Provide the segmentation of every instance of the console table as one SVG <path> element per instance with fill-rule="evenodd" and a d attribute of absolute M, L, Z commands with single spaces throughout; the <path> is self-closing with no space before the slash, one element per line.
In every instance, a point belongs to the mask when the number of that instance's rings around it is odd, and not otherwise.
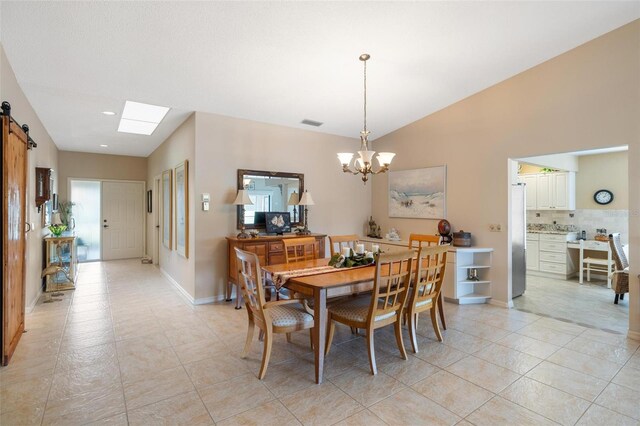
<path fill-rule="evenodd" d="M 259 260 L 261 266 L 265 266 L 285 263 L 285 257 L 283 239 L 306 237 L 314 237 L 318 242 L 318 250 L 317 257 L 321 258 L 325 257 L 325 241 L 326 235 L 322 234 L 296 235 L 298 234 L 284 234 L 286 235 L 261 236 L 254 238 L 240 239 L 236 237 L 227 237 L 228 251 L 228 277 L 225 296 L 227 301 L 231 301 L 232 285 L 238 285 L 238 269 L 236 258 L 235 247 L 245 251 L 251 252 L 256 254 Z M 239 290 L 237 287 L 236 296 L 236 309 L 240 308 Z"/>
<path fill-rule="evenodd" d="M 45 288 L 45 292 L 51 292 L 75 289 L 75 284 L 77 273 L 77 239 L 75 235 L 65 235 L 57 237 L 51 235 L 44 238 L 44 246 L 43 269 L 42 276 L 44 280 Z"/>

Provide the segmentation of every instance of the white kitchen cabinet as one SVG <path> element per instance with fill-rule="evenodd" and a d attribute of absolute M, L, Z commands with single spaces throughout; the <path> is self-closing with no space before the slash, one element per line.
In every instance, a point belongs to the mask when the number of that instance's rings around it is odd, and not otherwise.
<path fill-rule="evenodd" d="M 539 270 L 539 241 L 535 241 L 527 239 L 526 254 L 526 266 L 527 270 L 535 271 Z"/>
<path fill-rule="evenodd" d="M 537 206 L 537 174 L 531 175 L 522 175 L 521 180 L 526 186 L 526 210 L 536 210 Z"/>
<path fill-rule="evenodd" d="M 567 242 L 577 240 L 577 233 L 573 232 L 559 234 L 549 234 L 543 233 L 537 234 L 540 241 L 534 241 L 536 233 L 527 233 L 527 272 L 536 275 L 566 279 L 575 273 L 576 267 L 572 258 L 569 254 L 568 249 Z"/>
<path fill-rule="evenodd" d="M 537 199 L 537 210 L 575 210 L 575 172 L 558 172 L 554 173 L 538 174 L 537 179 L 536 195 Z"/>

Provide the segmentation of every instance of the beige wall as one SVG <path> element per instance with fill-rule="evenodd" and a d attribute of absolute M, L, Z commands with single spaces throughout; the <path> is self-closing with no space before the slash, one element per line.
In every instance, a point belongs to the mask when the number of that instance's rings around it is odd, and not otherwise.
<path fill-rule="evenodd" d="M 639 292 L 637 276 L 640 271 L 640 195 L 638 189 L 640 158 L 640 20 L 629 24 L 409 125 L 375 141 L 374 148 L 379 151 L 395 151 L 397 155 L 392 168 L 396 170 L 409 169 L 447 164 L 447 218 L 456 230 L 462 229 L 474 233 L 474 245 L 494 248 L 492 296 L 495 304 L 507 305 L 510 301 L 511 268 L 509 216 L 510 186 L 515 177 L 515 167 L 510 169 L 509 159 L 614 146 L 629 145 L 629 170 L 633 170 L 636 184 L 630 200 L 632 222 L 630 228 L 633 287 L 630 314 L 632 331 L 640 332 Z M 404 237 L 410 232 L 435 232 L 437 220 L 390 219 L 387 215 L 387 175 L 382 175 L 373 180 L 373 214 L 382 224 L 383 232 L 395 225 Z M 507 225 L 501 233 L 489 232 L 488 226 L 493 223 Z"/>
<path fill-rule="evenodd" d="M 58 149 L 40 121 L 21 89 L 1 45 L 0 46 L 0 100 L 10 102 L 12 108 L 11 115 L 21 124 L 28 124 L 30 128 L 30 136 L 38 144 L 37 148 L 29 151 L 29 164 L 27 202 L 27 221 L 33 224 L 33 230 L 27 234 L 26 285 L 26 302 L 28 311 L 34 306 L 41 291 L 42 283 L 40 276 L 42 269 L 42 257 L 43 237 L 49 233 L 47 229 L 42 229 L 41 215 L 35 207 L 35 167 L 53 168 L 54 190 L 56 192 L 59 183 L 58 174 Z"/>
<path fill-rule="evenodd" d="M 76 152 L 60 151 L 58 160 L 59 164 L 59 179 L 58 194 L 61 201 L 68 201 L 68 178 L 74 178 L 117 180 L 128 180 L 147 181 L 147 158 L 141 157 L 100 154 Z"/>
<path fill-rule="evenodd" d="M 579 170 L 576 176 L 576 209 L 589 209 L 620 210 L 629 208 L 629 194 L 628 169 L 629 157 L 628 152 L 618 152 L 606 154 L 583 156 L 579 157 Z M 601 205 L 595 202 L 593 197 L 595 192 L 601 189 L 606 189 L 611 191 L 614 195 L 614 200 L 609 204 L 605 205 Z"/>
<path fill-rule="evenodd" d="M 154 198 L 159 204 L 155 205 L 152 213 L 148 214 L 146 223 L 147 229 L 147 255 L 153 257 L 154 237 L 157 233 L 156 223 L 161 223 L 161 213 L 157 205 L 162 205 L 161 197 L 157 193 L 154 182 L 165 170 L 174 169 L 177 165 L 185 160 L 189 160 L 189 202 L 190 206 L 189 213 L 189 242 L 193 244 L 195 232 L 195 222 L 193 205 L 194 201 L 195 175 L 195 115 L 191 115 L 181 126 L 177 128 L 171 136 L 148 157 L 147 168 L 147 188 L 152 189 Z M 193 302 L 196 296 L 195 287 L 195 254 L 191 244 L 189 258 L 185 258 L 178 254 L 174 246 L 171 250 L 162 245 L 162 238 L 160 235 L 158 264 L 162 271 L 166 274 L 185 291 Z M 175 242 L 175 226 L 173 226 L 173 242 Z"/>
<path fill-rule="evenodd" d="M 249 169 L 304 173 L 305 187 L 312 195 L 316 205 L 309 208 L 309 227 L 314 232 L 330 234 L 361 233 L 370 213 L 371 203 L 371 187 L 369 183 L 365 186 L 359 178 L 342 173 L 336 152 L 356 151 L 359 145 L 359 140 L 342 137 L 198 112 L 196 116 L 196 189 L 192 197 L 196 220 L 195 252 L 196 256 L 196 298 L 204 301 L 223 296 L 227 273 L 227 247 L 225 237 L 236 234 L 236 207 L 230 204 L 235 197 L 237 185 L 237 169 Z M 211 209 L 207 212 L 202 211 L 199 200 L 202 193 L 211 193 Z"/>

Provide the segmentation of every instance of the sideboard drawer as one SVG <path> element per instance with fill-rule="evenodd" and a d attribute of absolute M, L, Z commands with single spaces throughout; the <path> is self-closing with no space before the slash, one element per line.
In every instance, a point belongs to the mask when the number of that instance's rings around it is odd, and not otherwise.
<path fill-rule="evenodd" d="M 284 254 L 283 252 L 277 253 L 273 253 L 273 252 L 269 254 L 269 265 L 283 264 L 286 263 L 286 259 Z"/>
<path fill-rule="evenodd" d="M 541 252 L 544 251 L 548 251 L 562 253 L 566 253 L 567 247 L 567 246 L 566 242 L 556 242 L 540 241 L 540 246 L 539 248 Z"/>
<path fill-rule="evenodd" d="M 566 264 L 547 262 L 540 261 L 539 266 L 539 270 L 545 272 L 555 273 L 560 274 L 565 274 L 566 272 Z"/>
<path fill-rule="evenodd" d="M 566 265 L 566 253 L 552 252 L 545 251 L 541 251 L 539 257 L 540 261 L 545 261 L 557 263 L 561 263 Z"/>
<path fill-rule="evenodd" d="M 283 242 L 270 242 L 269 245 L 269 251 L 270 253 L 279 252 L 283 252 L 284 248 L 284 246 Z"/>
<path fill-rule="evenodd" d="M 266 244 L 262 243 L 256 243 L 254 244 L 245 244 L 243 248 L 246 251 L 254 253 L 258 255 L 259 256 L 264 256 L 266 253 Z"/>

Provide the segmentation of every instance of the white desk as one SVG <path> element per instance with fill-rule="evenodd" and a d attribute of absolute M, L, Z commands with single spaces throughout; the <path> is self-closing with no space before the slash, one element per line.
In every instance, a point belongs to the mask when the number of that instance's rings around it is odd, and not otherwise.
<path fill-rule="evenodd" d="M 595 240 L 580 240 L 576 241 L 571 241 L 567 243 L 569 249 L 574 249 L 579 250 L 579 283 L 583 284 L 584 266 L 584 251 L 587 250 L 607 252 L 607 270 L 611 271 L 613 263 L 612 256 L 609 243 Z M 611 273 L 607 272 L 607 284 L 608 288 L 611 288 Z"/>

